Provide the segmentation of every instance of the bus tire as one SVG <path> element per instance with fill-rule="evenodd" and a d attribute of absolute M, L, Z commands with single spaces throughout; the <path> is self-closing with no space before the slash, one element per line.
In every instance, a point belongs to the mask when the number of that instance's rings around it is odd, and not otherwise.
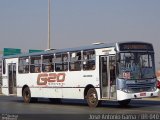
<path fill-rule="evenodd" d="M 25 89 L 24 87 L 23 94 L 22 95 L 25 103 L 30 103 L 31 101 L 31 95 L 30 90 L 27 86 Z"/>
<path fill-rule="evenodd" d="M 128 105 L 130 103 L 131 99 L 127 99 L 127 100 L 118 101 L 118 102 L 120 105 L 120 106 L 124 107 Z"/>
<path fill-rule="evenodd" d="M 100 101 L 98 99 L 97 93 L 95 89 L 96 88 L 90 88 L 87 93 L 86 99 L 89 107 L 97 107 L 100 103 Z"/>

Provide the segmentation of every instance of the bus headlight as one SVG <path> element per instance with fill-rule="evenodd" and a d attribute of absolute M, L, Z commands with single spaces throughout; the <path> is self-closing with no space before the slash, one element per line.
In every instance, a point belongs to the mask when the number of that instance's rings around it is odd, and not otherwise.
<path fill-rule="evenodd" d="M 157 87 L 154 87 L 150 90 L 152 91 L 156 91 Z"/>
<path fill-rule="evenodd" d="M 128 93 L 132 93 L 134 91 L 132 89 L 128 89 Z"/>
<path fill-rule="evenodd" d="M 120 90 L 127 93 L 132 93 L 134 91 L 132 89 L 126 88 L 123 88 L 121 89 Z"/>
<path fill-rule="evenodd" d="M 151 92 L 156 91 L 157 88 L 155 84 L 154 86 L 149 89 L 149 91 L 153 91 Z"/>
<path fill-rule="evenodd" d="M 128 92 L 127 88 L 124 88 L 121 90 L 127 93 Z"/>

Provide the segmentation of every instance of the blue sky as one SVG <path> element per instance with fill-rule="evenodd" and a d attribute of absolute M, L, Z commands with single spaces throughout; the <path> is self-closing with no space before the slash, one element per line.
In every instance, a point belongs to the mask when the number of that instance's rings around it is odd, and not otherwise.
<path fill-rule="evenodd" d="M 160 0 L 51 0 L 51 38 L 52 48 L 64 48 L 80 46 L 86 45 L 96 42 L 102 42 L 109 43 L 119 41 L 144 41 L 153 43 L 156 53 L 156 63 L 160 62 L 160 52 L 159 48 L 160 44 L 160 6 Z M 0 51 L 5 47 L 20 48 L 24 50 L 33 49 L 47 49 L 48 29 L 48 0 L 0 0 Z"/>

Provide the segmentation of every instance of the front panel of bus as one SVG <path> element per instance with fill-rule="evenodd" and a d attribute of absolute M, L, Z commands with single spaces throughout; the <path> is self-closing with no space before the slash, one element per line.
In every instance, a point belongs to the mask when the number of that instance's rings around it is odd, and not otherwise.
<path fill-rule="evenodd" d="M 155 68 L 154 55 L 154 51 L 152 45 L 147 43 L 139 43 L 133 42 L 135 43 L 124 43 L 117 45 L 117 69 L 117 100 L 122 100 L 136 98 L 150 97 L 157 96 L 158 94 L 158 90 L 156 87 L 156 82 L 157 82 L 155 74 Z"/>

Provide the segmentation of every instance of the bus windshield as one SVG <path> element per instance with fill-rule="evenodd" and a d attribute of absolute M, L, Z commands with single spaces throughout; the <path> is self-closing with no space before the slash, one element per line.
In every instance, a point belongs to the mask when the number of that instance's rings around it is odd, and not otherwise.
<path fill-rule="evenodd" d="M 154 70 L 155 72 L 154 59 L 154 55 L 153 53 L 143 52 L 127 52 L 123 53 L 120 53 L 119 71 L 119 78 L 128 79 L 146 79 L 153 78 L 155 77 Z"/>

